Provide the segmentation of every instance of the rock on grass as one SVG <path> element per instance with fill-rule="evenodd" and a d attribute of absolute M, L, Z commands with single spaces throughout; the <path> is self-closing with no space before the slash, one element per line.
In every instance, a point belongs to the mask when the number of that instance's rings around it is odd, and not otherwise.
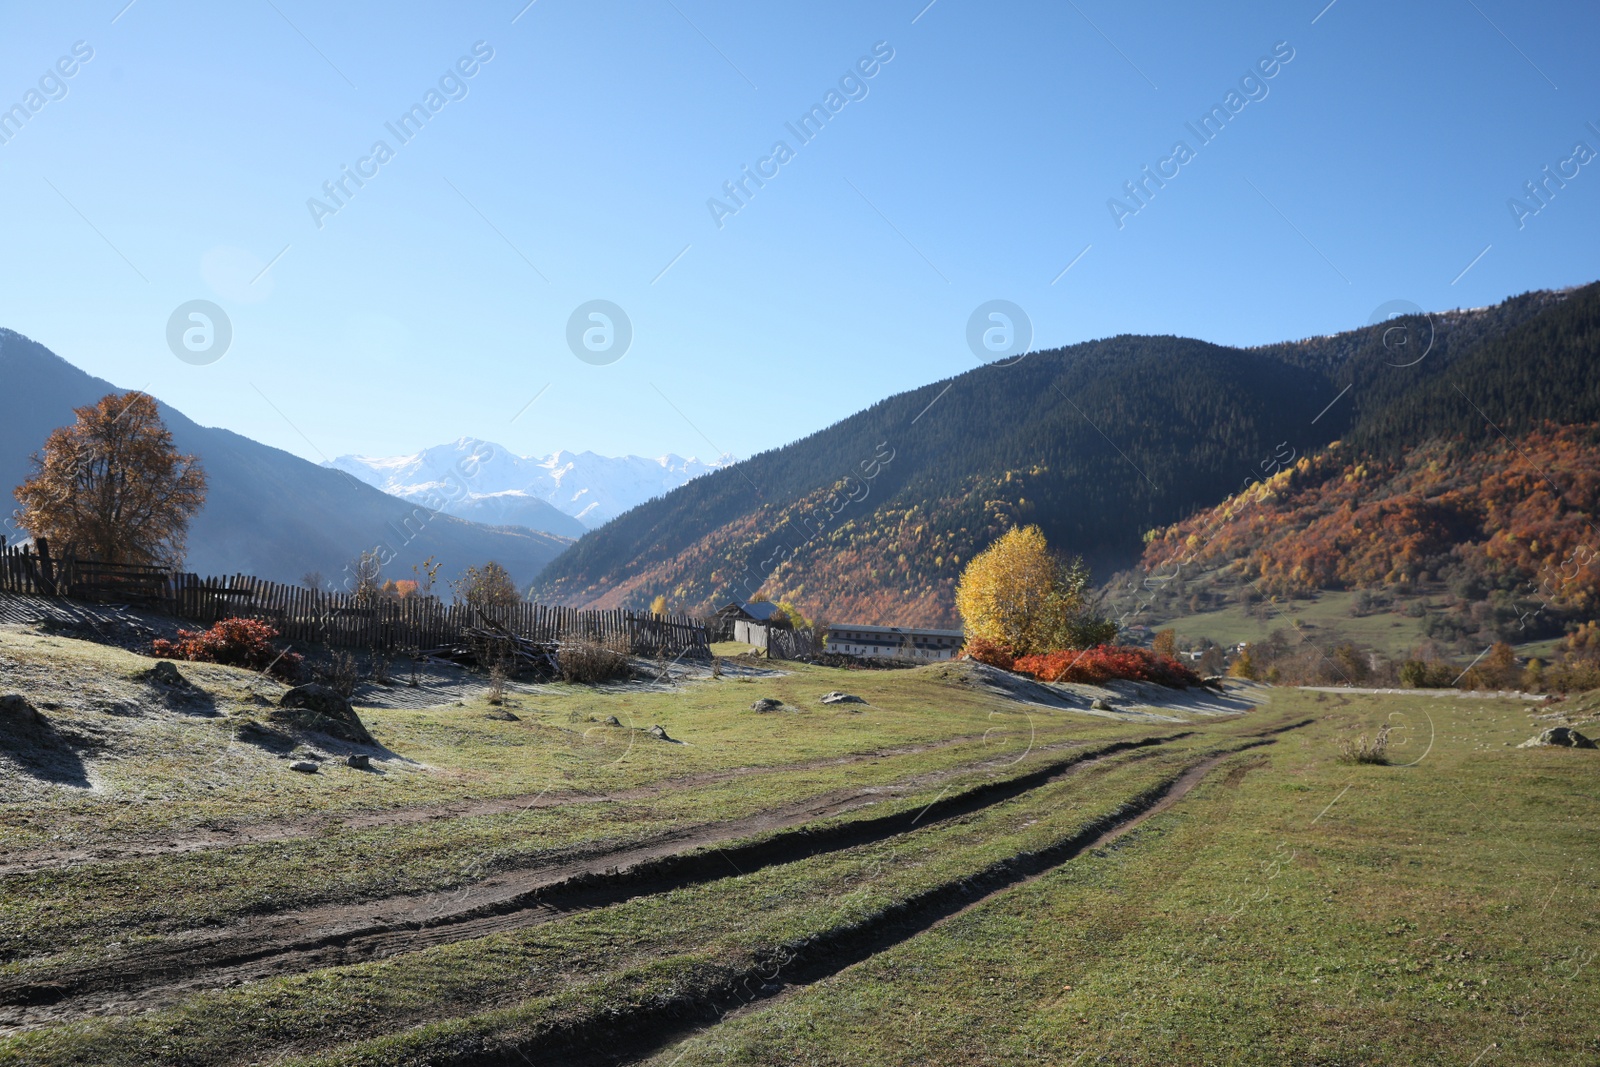
<path fill-rule="evenodd" d="M 373 739 L 347 699 L 331 688 L 316 684 L 307 684 L 293 688 L 283 695 L 279 702 L 279 707 L 267 716 L 271 721 L 317 731 L 332 737 L 359 743 L 372 743 Z"/>
<path fill-rule="evenodd" d="M 1541 733 L 1518 746 L 1522 748 L 1549 747 L 1564 747 L 1593 749 L 1597 747 L 1596 742 L 1575 730 L 1564 726 L 1545 729 Z"/>

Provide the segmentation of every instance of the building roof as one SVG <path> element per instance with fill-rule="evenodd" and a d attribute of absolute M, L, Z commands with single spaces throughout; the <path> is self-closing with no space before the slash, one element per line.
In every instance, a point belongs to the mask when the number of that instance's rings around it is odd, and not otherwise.
<path fill-rule="evenodd" d="M 716 616 L 742 617 L 761 622 L 768 622 L 781 613 L 777 605 L 766 601 L 755 601 L 753 602 L 730 602 L 715 612 Z"/>
<path fill-rule="evenodd" d="M 964 637 L 964 631 L 957 630 L 905 627 L 877 626 L 861 624 L 836 623 L 829 626 L 830 633 L 845 630 L 890 636 L 935 636 L 959 638 Z"/>
<path fill-rule="evenodd" d="M 744 612 L 755 620 L 764 622 L 769 621 L 781 613 L 780 608 L 775 604 L 767 601 L 745 602 L 741 607 Z"/>
<path fill-rule="evenodd" d="M 716 611 L 716 616 L 737 621 L 747 621 L 786 630 L 793 628 L 792 622 L 777 604 L 765 601 L 731 602 Z"/>

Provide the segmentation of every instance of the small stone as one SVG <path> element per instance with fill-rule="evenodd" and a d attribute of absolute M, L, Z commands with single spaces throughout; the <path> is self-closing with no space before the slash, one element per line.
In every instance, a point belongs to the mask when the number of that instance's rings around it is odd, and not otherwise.
<path fill-rule="evenodd" d="M 520 721 L 520 717 L 510 711 L 504 710 L 498 710 L 487 713 L 484 717 L 489 720 L 513 722 Z"/>
<path fill-rule="evenodd" d="M 289 764 L 289 769 L 296 772 L 308 774 L 314 774 L 318 772 L 319 768 L 318 764 L 309 760 L 295 760 Z"/>
<path fill-rule="evenodd" d="M 673 739 L 669 737 L 666 731 L 660 725 L 652 725 L 646 732 L 652 737 L 658 740 L 667 741 L 672 741 Z"/>
<path fill-rule="evenodd" d="M 838 691 L 833 691 L 823 695 L 820 699 L 822 703 L 829 704 L 858 703 L 862 704 L 866 703 L 865 699 Z"/>
<path fill-rule="evenodd" d="M 357 769 L 370 769 L 370 756 L 366 754 L 350 754 L 346 759 L 347 766 Z"/>
<path fill-rule="evenodd" d="M 768 712 L 777 710 L 783 707 L 782 701 L 772 698 L 763 698 L 757 700 L 751 704 L 751 710 L 758 712 Z"/>
<path fill-rule="evenodd" d="M 1115 710 L 1112 704 L 1103 697 L 1098 697 L 1093 700 L 1090 706 L 1092 710 L 1105 711 L 1111 711 Z"/>
<path fill-rule="evenodd" d="M 1594 741 L 1575 730 L 1564 726 L 1545 729 L 1537 736 L 1519 745 L 1520 748 L 1548 747 L 1565 747 L 1591 749 L 1598 747 Z"/>
<path fill-rule="evenodd" d="M 620 726 L 621 724 L 619 720 L 616 716 L 612 715 L 602 721 L 602 725 L 613 726 Z"/>
<path fill-rule="evenodd" d="M 160 660 L 150 669 L 139 676 L 144 681 L 172 689 L 186 690 L 193 688 L 193 684 L 183 675 L 171 660 Z"/>

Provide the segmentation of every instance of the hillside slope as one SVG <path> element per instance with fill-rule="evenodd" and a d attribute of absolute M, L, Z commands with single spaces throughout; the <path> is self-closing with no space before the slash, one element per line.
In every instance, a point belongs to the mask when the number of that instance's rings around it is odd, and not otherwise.
<path fill-rule="evenodd" d="M 1426 358 L 1403 369 L 1378 326 L 1308 341 L 1244 350 L 1180 338 L 1124 336 L 1031 355 L 1015 366 L 991 365 L 888 399 L 817 434 L 704 477 L 585 536 L 540 575 L 536 595 L 575 604 L 641 606 L 660 593 L 684 609 L 697 610 L 759 590 L 836 618 L 885 623 L 952 624 L 954 582 L 964 562 L 1010 524 L 1037 521 L 1055 546 L 1084 555 L 1102 574 L 1137 561 L 1143 533 L 1215 505 L 1284 456 L 1312 454 L 1360 425 L 1380 425 L 1398 402 L 1485 346 L 1566 304 L 1569 293 L 1520 296 L 1497 306 L 1401 323 L 1431 335 Z"/>
<path fill-rule="evenodd" d="M 566 539 L 517 527 L 489 527 L 423 509 L 380 492 L 343 473 L 327 469 L 223 429 L 202 427 L 164 404 L 161 412 L 179 449 L 199 456 L 210 483 L 207 504 L 191 525 L 186 568 L 202 574 L 245 573 L 294 584 L 308 571 L 319 571 L 335 582 L 359 552 L 376 548 L 394 556 L 386 571 L 409 578 L 411 566 L 431 555 L 445 564 L 441 577 L 452 577 L 468 566 L 495 558 L 524 584 L 569 543 Z M 0 377 L 9 387 L 0 397 L 0 488 L 5 492 L 8 517 L 15 506 L 9 492 L 30 474 L 29 456 L 41 446 L 51 429 L 72 422 L 72 410 L 120 389 L 75 367 L 39 344 L 8 330 L 0 330 Z"/>
<path fill-rule="evenodd" d="M 1230 620 L 1211 616 L 1230 603 L 1254 609 L 1263 626 L 1290 623 L 1301 614 L 1294 603 L 1326 590 L 1359 593 L 1349 604 L 1355 616 L 1386 612 L 1419 620 L 1414 632 L 1456 651 L 1477 652 L 1494 640 L 1522 643 L 1558 635 L 1567 624 L 1591 618 L 1600 605 L 1599 537 L 1593 519 L 1600 506 L 1600 287 L 1590 286 L 1466 352 L 1412 389 L 1382 398 L 1336 446 L 1293 458 L 1215 507 L 1151 534 L 1139 567 L 1113 582 L 1113 602 L 1129 622 L 1177 626 L 1187 638 L 1239 632 Z"/>

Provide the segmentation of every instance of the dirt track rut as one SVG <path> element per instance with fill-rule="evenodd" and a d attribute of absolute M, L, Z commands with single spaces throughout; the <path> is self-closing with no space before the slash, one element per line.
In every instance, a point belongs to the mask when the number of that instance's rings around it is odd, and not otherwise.
<path fill-rule="evenodd" d="M 565 805 L 648 799 L 666 793 L 761 774 L 778 774 L 842 766 L 982 742 L 982 735 L 966 735 L 935 742 L 778 765 L 751 765 L 667 779 L 647 786 L 605 793 L 576 792 L 568 788 L 484 799 L 448 801 L 383 810 L 328 814 L 197 829 L 171 835 L 156 835 L 78 848 L 13 851 L 0 856 L 0 877 L 152 856 L 164 856 L 319 836 L 328 833 L 377 829 L 451 819 L 502 814 Z"/>
<path fill-rule="evenodd" d="M 801 945 L 780 948 L 772 958 L 713 989 L 683 992 L 669 1005 L 606 1018 L 578 1020 L 566 1030 L 545 1035 L 538 1045 L 539 1062 L 557 1067 L 621 1067 L 642 1062 L 739 1015 L 761 1009 L 911 939 L 1010 890 L 1041 877 L 1081 855 L 1109 845 L 1178 803 L 1221 763 L 1252 748 L 1273 744 L 1276 735 L 1307 724 L 1299 721 L 1259 734 L 1253 744 L 1200 760 L 1164 784 L 1133 799 L 1119 812 L 1046 848 L 1001 860 L 972 876 L 937 886 L 887 908 L 873 919 L 813 936 Z M 526 1067 L 528 1049 L 513 1048 L 506 1053 L 473 1057 L 474 1067 Z"/>
<path fill-rule="evenodd" d="M 402 896 L 258 916 L 221 928 L 186 930 L 141 950 L 25 979 L 0 982 L 0 1030 L 13 1032 L 91 1015 L 124 1014 L 161 1006 L 198 990 L 377 958 L 551 921 L 570 911 L 593 908 L 879 840 L 998 803 L 1113 756 L 1191 736 L 1191 731 L 1179 731 L 1102 745 L 1064 758 L 1050 759 L 1020 774 L 942 795 L 922 810 L 852 820 L 820 828 L 811 825 L 984 767 L 985 760 L 888 785 L 838 791 L 738 819 L 686 828 L 623 847 L 493 875 L 463 890 Z"/>
<path fill-rule="evenodd" d="M 928 807 L 817 827 L 812 824 L 984 767 L 982 761 L 918 776 L 893 785 L 838 791 L 735 820 L 687 828 L 616 849 L 494 875 L 460 891 L 396 897 L 254 917 L 224 928 L 183 931 L 140 951 L 23 980 L 0 982 L 0 1032 L 13 1032 L 95 1015 L 129 1014 L 161 1007 L 200 990 L 389 956 L 548 922 L 572 911 L 598 907 L 884 839 L 999 803 L 1119 754 L 1192 736 L 1193 731 L 1178 731 L 1102 745 L 1065 758 L 1048 759 L 1021 773 L 941 795 Z M 1174 782 L 1166 792 L 1072 853 L 1109 841 L 1183 797 L 1223 755 L 1202 762 Z M 1272 735 L 1305 724 L 1296 722 L 1257 731 L 1238 740 L 1265 744 Z"/>

